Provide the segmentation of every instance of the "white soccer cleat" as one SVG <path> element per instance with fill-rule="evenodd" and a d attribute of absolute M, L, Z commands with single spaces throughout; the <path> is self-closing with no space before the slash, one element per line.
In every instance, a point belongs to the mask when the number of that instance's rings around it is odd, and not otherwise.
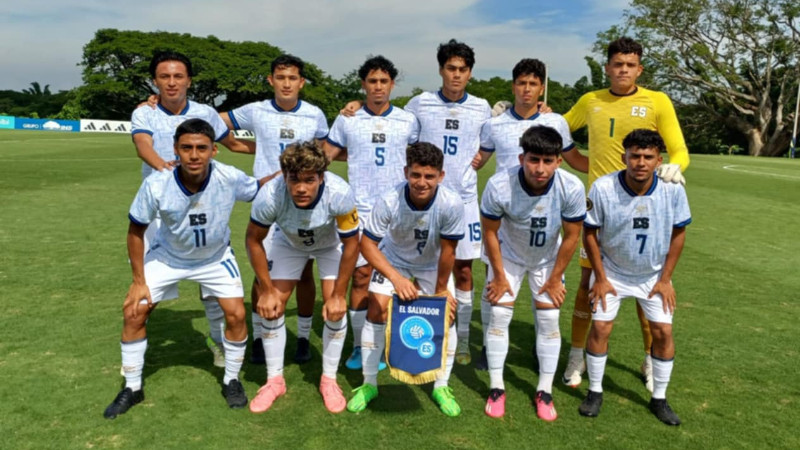
<path fill-rule="evenodd" d="M 563 383 L 571 387 L 576 388 L 582 383 L 582 375 L 586 370 L 586 366 L 583 354 L 583 352 L 576 353 L 572 351 L 569 356 L 568 362 L 562 379 Z"/>
<path fill-rule="evenodd" d="M 684 186 L 686 182 L 684 177 L 681 172 L 679 164 L 661 164 L 656 170 L 657 176 L 663 180 L 672 183 L 679 183 Z"/>
<path fill-rule="evenodd" d="M 644 381 L 646 389 L 652 394 L 654 387 L 653 373 L 652 360 L 650 355 L 647 355 L 644 360 L 642 364 L 640 369 L 643 381 Z"/>
<path fill-rule="evenodd" d="M 217 367 L 224 368 L 225 366 L 225 358 L 224 351 L 209 335 L 206 339 L 206 344 L 209 349 L 213 355 L 213 365 Z"/>

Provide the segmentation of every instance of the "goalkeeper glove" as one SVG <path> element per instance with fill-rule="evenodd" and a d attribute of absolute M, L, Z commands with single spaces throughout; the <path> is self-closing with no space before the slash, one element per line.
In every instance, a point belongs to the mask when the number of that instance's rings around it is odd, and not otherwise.
<path fill-rule="evenodd" d="M 685 185 L 686 181 L 684 177 L 681 172 L 679 164 L 662 164 L 656 169 L 656 173 L 658 177 L 665 181 L 673 183 L 680 183 L 681 185 Z"/>

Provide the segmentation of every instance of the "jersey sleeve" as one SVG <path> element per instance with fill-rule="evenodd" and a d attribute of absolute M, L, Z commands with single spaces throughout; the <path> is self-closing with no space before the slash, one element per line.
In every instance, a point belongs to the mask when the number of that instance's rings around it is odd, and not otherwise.
<path fill-rule="evenodd" d="M 562 151 L 566 152 L 571 150 L 576 147 L 572 138 L 569 125 L 564 117 L 559 115 L 556 124 L 556 129 L 562 137 Z"/>
<path fill-rule="evenodd" d="M 225 123 L 218 113 L 212 108 L 208 106 L 209 112 L 208 116 L 209 120 L 209 123 L 213 128 L 215 132 L 216 140 L 218 142 L 224 139 L 228 135 L 230 131 Z"/>
<path fill-rule="evenodd" d="M 250 221 L 256 225 L 264 228 L 268 228 L 277 220 L 278 202 L 275 195 L 277 186 L 282 177 L 278 177 L 271 180 L 258 191 L 255 198 L 252 203 Z"/>
<path fill-rule="evenodd" d="M 598 188 L 598 183 L 593 183 L 588 194 L 588 199 L 586 207 L 587 209 L 586 218 L 584 222 L 584 227 L 596 229 L 601 228 L 604 218 L 601 195 Z"/>
<path fill-rule="evenodd" d="M 589 94 L 584 94 L 572 108 L 565 114 L 563 116 L 567 123 L 570 131 L 575 131 L 582 128 L 587 125 L 586 120 L 586 109 L 589 98 Z"/>
<path fill-rule="evenodd" d="M 404 106 L 404 110 L 412 114 L 416 117 L 418 117 L 420 98 L 419 94 L 410 99 L 408 103 Z"/>
<path fill-rule="evenodd" d="M 492 138 L 492 120 L 488 120 L 482 124 L 480 135 L 480 150 L 492 152 L 495 150 L 495 144 Z"/>
<path fill-rule="evenodd" d="M 242 171 L 238 169 L 234 169 L 234 175 L 236 182 L 236 192 L 235 197 L 237 201 L 252 202 L 255 198 L 259 190 L 259 183 L 257 179 L 246 174 Z"/>
<path fill-rule="evenodd" d="M 327 137 L 327 142 L 341 149 L 347 148 L 347 128 L 346 130 L 347 123 L 345 117 L 339 114 L 335 120 Z"/>
<path fill-rule="evenodd" d="M 337 193 L 331 206 L 331 214 L 336 218 L 337 230 L 340 238 L 346 238 L 357 234 L 359 229 L 359 218 L 352 190 L 345 184 L 346 189 Z"/>
<path fill-rule="evenodd" d="M 676 191 L 673 197 L 674 218 L 673 228 L 681 228 L 690 224 L 692 220 L 687 197 L 685 189 L 680 185 L 675 185 Z"/>
<path fill-rule="evenodd" d="M 440 232 L 440 239 L 457 241 L 463 239 L 465 235 L 464 209 L 463 202 L 459 201 L 455 201 L 446 208 L 443 221 Z"/>
<path fill-rule="evenodd" d="M 565 191 L 565 198 L 563 203 L 561 215 L 563 221 L 570 222 L 578 222 L 586 219 L 587 213 L 587 205 L 584 185 L 578 181 L 574 183 L 571 183 Z"/>
<path fill-rule="evenodd" d="M 149 123 L 147 119 L 147 110 L 144 108 L 149 108 L 149 106 L 143 106 L 134 110 L 131 117 L 131 134 L 134 135 L 141 133 L 147 134 L 151 136 L 154 134 L 153 127 Z"/>
<path fill-rule="evenodd" d="M 667 95 L 662 92 L 656 92 L 653 99 L 656 106 L 656 113 L 657 129 L 664 141 L 669 155 L 669 163 L 680 165 L 681 171 L 685 171 L 689 164 L 689 153 L 677 117 L 673 104 Z"/>
<path fill-rule="evenodd" d="M 255 106 L 255 103 L 251 103 L 229 111 L 229 116 L 235 130 L 245 130 L 254 131 L 253 115 Z"/>
<path fill-rule="evenodd" d="M 500 220 L 504 215 L 504 211 L 503 206 L 499 198 L 499 193 L 496 184 L 490 179 L 486 186 L 481 199 L 480 210 L 482 216 L 492 220 Z"/>
<path fill-rule="evenodd" d="M 130 221 L 138 225 L 149 225 L 156 217 L 158 209 L 158 204 L 152 188 L 152 184 L 147 177 L 140 187 L 130 207 L 128 216 Z"/>
<path fill-rule="evenodd" d="M 364 225 L 364 235 L 376 242 L 380 242 L 387 233 L 391 220 L 391 211 L 390 207 L 384 198 L 380 198 L 374 206 Z"/>
<path fill-rule="evenodd" d="M 415 143 L 419 141 L 420 129 L 420 123 L 416 116 L 412 116 L 412 120 L 410 133 L 408 139 L 408 143 L 411 144 Z"/>
<path fill-rule="evenodd" d="M 317 139 L 323 139 L 327 137 L 329 133 L 329 129 L 328 125 L 327 120 L 324 114 L 321 110 L 317 110 L 316 119 L 316 130 L 314 136 Z"/>

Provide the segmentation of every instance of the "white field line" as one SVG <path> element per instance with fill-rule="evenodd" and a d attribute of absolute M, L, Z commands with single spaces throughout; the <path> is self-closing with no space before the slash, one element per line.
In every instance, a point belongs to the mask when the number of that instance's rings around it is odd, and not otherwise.
<path fill-rule="evenodd" d="M 758 175 L 782 178 L 794 180 L 800 180 L 800 175 L 787 175 L 767 172 L 763 172 L 752 170 L 743 169 L 738 165 L 727 165 L 722 167 L 724 168 L 722 169 L 738 172 Z"/>

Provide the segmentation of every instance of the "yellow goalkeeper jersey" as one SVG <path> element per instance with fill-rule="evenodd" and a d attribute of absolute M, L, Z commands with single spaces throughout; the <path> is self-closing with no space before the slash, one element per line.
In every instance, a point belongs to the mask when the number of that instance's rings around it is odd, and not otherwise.
<path fill-rule="evenodd" d="M 671 101 L 665 93 L 638 87 L 633 93 L 622 96 L 613 94 L 609 89 L 593 91 L 582 96 L 579 100 L 564 116 L 572 132 L 588 125 L 589 145 L 589 156 L 588 187 L 600 176 L 625 168 L 621 156 L 624 152 L 622 142 L 626 135 L 635 129 L 643 128 L 657 131 L 665 141 L 670 163 L 680 165 L 682 171 L 689 166 L 689 154 Z"/>

